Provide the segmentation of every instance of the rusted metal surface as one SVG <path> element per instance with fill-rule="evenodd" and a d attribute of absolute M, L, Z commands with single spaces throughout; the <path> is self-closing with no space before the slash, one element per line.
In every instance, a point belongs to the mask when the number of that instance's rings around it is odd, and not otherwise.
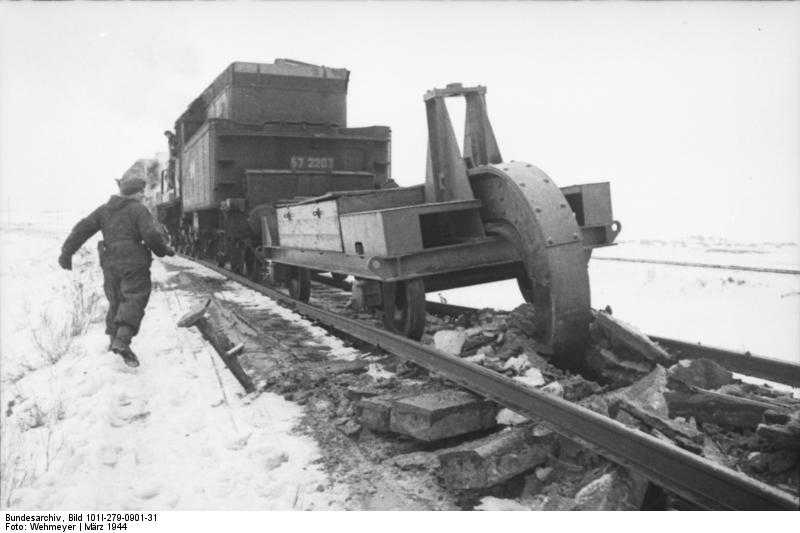
<path fill-rule="evenodd" d="M 302 314 L 435 372 L 468 389 L 526 416 L 544 421 L 556 431 L 617 463 L 637 471 L 656 484 L 704 508 L 723 510 L 797 510 L 800 502 L 786 493 L 639 431 L 556 396 L 532 388 L 483 367 L 362 322 L 350 319 L 329 311 L 295 301 L 283 294 L 203 261 L 202 264 L 237 282 L 287 305 Z"/>
<path fill-rule="evenodd" d="M 588 339 L 588 327 L 590 320 L 590 291 L 586 257 L 578 224 L 561 191 L 544 172 L 530 164 L 514 162 L 497 165 L 478 167 L 470 171 L 470 180 L 476 196 L 482 203 L 481 215 L 484 221 L 503 224 L 511 227 L 516 236 L 511 244 L 518 248 L 528 276 L 520 282 L 524 298 L 535 306 L 538 314 L 539 341 L 568 364 L 576 364 L 582 355 Z"/>

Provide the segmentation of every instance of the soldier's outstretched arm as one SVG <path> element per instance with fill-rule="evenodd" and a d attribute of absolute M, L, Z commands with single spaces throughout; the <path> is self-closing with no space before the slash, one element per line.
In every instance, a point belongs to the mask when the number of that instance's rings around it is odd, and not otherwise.
<path fill-rule="evenodd" d="M 60 266 L 68 271 L 72 269 L 71 259 L 72 255 L 90 238 L 100 230 L 99 208 L 78 222 L 74 227 L 62 246 L 61 254 L 58 261 Z"/>
<path fill-rule="evenodd" d="M 174 250 L 169 246 L 163 234 L 157 227 L 152 215 L 143 205 L 139 204 L 136 210 L 136 222 L 140 235 L 145 243 L 156 256 L 161 257 L 166 255 L 171 256 L 175 254 Z"/>

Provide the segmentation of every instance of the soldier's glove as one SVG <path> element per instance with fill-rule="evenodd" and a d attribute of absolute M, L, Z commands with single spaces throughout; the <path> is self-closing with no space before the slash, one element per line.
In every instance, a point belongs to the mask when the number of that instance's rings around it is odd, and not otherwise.
<path fill-rule="evenodd" d="M 175 256 L 176 252 L 175 251 L 172 247 L 168 246 L 166 248 L 165 255 L 170 257 Z"/>
<path fill-rule="evenodd" d="M 69 255 L 61 254 L 58 259 L 58 263 L 62 269 L 67 270 L 72 270 L 72 257 Z"/>

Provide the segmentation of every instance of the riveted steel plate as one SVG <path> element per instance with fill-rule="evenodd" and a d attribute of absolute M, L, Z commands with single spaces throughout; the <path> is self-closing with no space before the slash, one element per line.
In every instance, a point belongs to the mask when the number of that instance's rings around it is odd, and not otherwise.
<path fill-rule="evenodd" d="M 590 292 L 586 257 L 579 227 L 573 213 L 558 186 L 541 169 L 522 162 L 513 162 L 478 167 L 470 171 L 470 181 L 476 198 L 482 201 L 481 217 L 485 224 L 506 228 L 500 234 L 518 248 L 524 262 L 527 279 L 519 280 L 524 296 L 537 310 L 537 339 L 567 364 L 574 365 L 580 363 L 588 338 L 588 328 L 591 317 L 590 308 Z"/>

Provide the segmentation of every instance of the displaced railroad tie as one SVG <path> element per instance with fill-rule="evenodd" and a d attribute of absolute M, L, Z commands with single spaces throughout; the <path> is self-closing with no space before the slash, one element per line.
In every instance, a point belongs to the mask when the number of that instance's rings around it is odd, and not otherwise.
<path fill-rule="evenodd" d="M 236 358 L 244 351 L 248 341 L 247 335 L 243 333 L 252 329 L 250 325 L 245 323 L 238 315 L 225 309 L 213 298 L 208 298 L 205 302 L 192 309 L 178 321 L 178 326 L 188 328 L 194 326 L 199 330 L 204 338 L 212 345 L 228 368 L 246 391 L 251 392 L 256 389 L 250 378 L 244 371 Z"/>
<path fill-rule="evenodd" d="M 541 425 L 525 425 L 506 429 L 478 440 L 469 442 L 443 451 L 438 454 L 439 464 L 439 473 L 445 485 L 452 489 L 478 489 L 491 487 L 529 470 L 547 461 L 556 440 L 555 433 Z"/>
<path fill-rule="evenodd" d="M 771 442 L 772 447 L 779 449 L 800 450 L 800 413 L 797 412 L 790 416 L 772 411 L 767 411 L 764 417 L 767 423 L 759 424 L 756 431 L 757 435 Z"/>
<path fill-rule="evenodd" d="M 629 401 L 622 399 L 618 399 L 612 406 L 610 413 L 614 410 L 623 410 L 642 423 L 653 430 L 657 431 L 673 441 L 680 447 L 697 454 L 702 454 L 703 444 L 703 434 L 696 429 L 684 423 L 682 424 L 670 419 L 664 418 L 640 408 Z"/>
<path fill-rule="evenodd" d="M 409 436 L 419 441 L 430 442 L 496 427 L 496 417 L 499 407 L 493 402 L 488 401 L 468 392 L 454 389 L 446 389 L 422 394 L 390 394 L 368 398 L 361 400 L 361 423 L 376 431 L 397 433 Z"/>
<path fill-rule="evenodd" d="M 755 430 L 762 420 L 765 412 L 769 410 L 785 410 L 773 403 L 744 398 L 691 386 L 687 386 L 687 390 L 668 391 L 664 394 L 672 416 L 690 416 L 695 418 L 699 421 L 712 423 L 722 426 Z"/>
<path fill-rule="evenodd" d="M 596 323 L 611 343 L 612 347 L 619 346 L 635 353 L 652 363 L 668 366 L 675 362 L 675 358 L 654 342 L 646 335 L 634 327 L 622 321 L 603 311 L 596 311 L 594 315 Z"/>

